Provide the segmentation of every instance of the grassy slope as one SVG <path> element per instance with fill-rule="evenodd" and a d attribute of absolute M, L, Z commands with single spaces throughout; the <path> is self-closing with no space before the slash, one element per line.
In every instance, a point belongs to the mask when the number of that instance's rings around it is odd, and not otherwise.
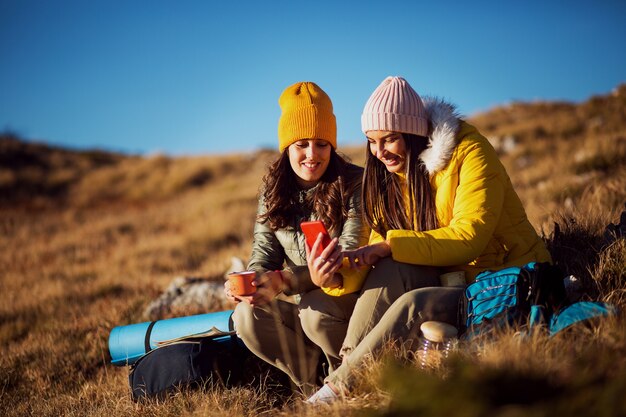
<path fill-rule="evenodd" d="M 267 164 L 276 154 L 265 150 L 252 155 L 206 156 L 183 158 L 125 156 L 98 151 L 78 152 L 22 142 L 7 135 L 0 139 L 0 340 L 0 415 L 210 415 L 254 414 L 263 410 L 271 414 L 343 415 L 371 407 L 373 413 L 415 414 L 419 410 L 425 415 L 454 412 L 438 408 L 449 402 L 442 391 L 458 392 L 454 409 L 469 410 L 465 415 L 514 414 L 521 409 L 531 415 L 580 410 L 581 404 L 566 399 L 582 397 L 597 410 L 615 410 L 613 402 L 624 390 L 626 339 L 623 319 L 550 342 L 538 336 L 525 344 L 508 335 L 478 351 L 467 349 L 455 363 L 425 375 L 412 367 L 386 372 L 378 362 L 366 367 L 357 399 L 324 411 L 302 410 L 297 403 L 284 410 L 272 406 L 272 397 L 261 389 L 216 389 L 207 394 L 187 393 L 162 404 L 135 405 L 128 399 L 126 370 L 108 365 L 107 336 L 114 325 L 142 321 L 141 310 L 178 274 L 220 279 L 232 256 L 248 257 L 257 189 Z M 471 119 L 501 150 L 503 160 L 535 227 L 544 233 L 554 257 L 572 273 L 599 288 L 599 296 L 624 307 L 626 250 L 623 240 L 606 247 L 602 237 L 606 224 L 617 220 L 626 199 L 626 86 L 607 97 L 596 97 L 579 105 L 564 103 L 515 103 Z M 501 408 L 482 393 L 522 379 L 547 384 L 550 397 L 542 402 Z M 345 150 L 356 163 L 363 163 L 363 149 Z M 560 234 L 554 235 L 554 222 L 560 224 Z M 405 396 L 402 387 L 416 387 Z M 391 408 L 379 408 L 391 398 Z M 405 384 L 395 386 L 400 375 Z"/>

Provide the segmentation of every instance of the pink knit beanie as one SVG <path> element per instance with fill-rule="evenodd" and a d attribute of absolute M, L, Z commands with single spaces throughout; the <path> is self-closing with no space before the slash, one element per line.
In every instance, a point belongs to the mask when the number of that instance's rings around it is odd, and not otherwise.
<path fill-rule="evenodd" d="M 376 89 L 369 98 L 364 108 L 361 119 L 363 133 L 373 130 L 391 131 L 426 136 L 428 135 L 428 122 L 423 102 L 420 97 L 404 78 L 390 76 L 385 79 Z"/>

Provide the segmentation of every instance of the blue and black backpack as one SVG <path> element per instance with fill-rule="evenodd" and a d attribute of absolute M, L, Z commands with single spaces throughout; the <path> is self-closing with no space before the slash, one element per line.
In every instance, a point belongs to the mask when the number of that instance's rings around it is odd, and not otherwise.
<path fill-rule="evenodd" d="M 261 378 L 279 394 L 287 394 L 291 385 L 288 376 L 252 354 L 235 333 L 231 310 L 224 311 L 113 327 L 109 337 L 109 351 L 112 363 L 117 366 L 129 366 L 129 380 L 132 401 L 141 401 L 151 398 L 163 399 L 170 394 L 184 388 L 208 387 L 218 384 L 228 388 L 256 383 Z"/>
<path fill-rule="evenodd" d="M 520 267 L 512 267 L 497 271 L 486 271 L 479 274 L 474 282 L 466 287 L 460 310 L 461 317 L 459 321 L 465 326 L 460 330 L 465 333 L 465 338 L 471 338 L 479 334 L 484 334 L 508 326 L 522 327 L 528 330 L 541 326 L 548 329 L 551 336 L 577 323 L 589 321 L 594 318 L 616 314 L 616 308 L 608 303 L 584 301 L 569 304 L 567 299 L 563 281 L 564 275 L 558 266 L 547 263 L 537 263 L 533 262 Z"/>

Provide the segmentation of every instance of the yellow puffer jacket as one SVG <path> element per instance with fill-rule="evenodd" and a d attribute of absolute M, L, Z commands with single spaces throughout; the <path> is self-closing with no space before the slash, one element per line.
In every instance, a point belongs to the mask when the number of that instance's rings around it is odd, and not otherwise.
<path fill-rule="evenodd" d="M 448 271 L 465 270 L 467 282 L 471 282 L 480 271 L 495 270 L 513 266 L 519 266 L 532 261 L 542 262 L 551 261 L 551 257 L 542 241 L 528 220 L 525 211 L 505 169 L 492 146 L 474 127 L 458 118 L 452 105 L 438 100 L 424 101 L 431 125 L 428 148 L 420 156 L 431 176 L 431 186 L 434 194 L 439 228 L 431 231 L 389 230 L 385 239 L 390 242 L 393 260 L 406 263 L 439 266 Z M 383 237 L 372 230 L 369 244 L 382 241 Z"/>

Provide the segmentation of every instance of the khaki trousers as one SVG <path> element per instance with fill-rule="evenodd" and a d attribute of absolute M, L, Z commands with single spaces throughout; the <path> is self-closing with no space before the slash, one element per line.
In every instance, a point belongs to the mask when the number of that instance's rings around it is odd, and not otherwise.
<path fill-rule="evenodd" d="M 233 318 L 238 335 L 254 354 L 286 373 L 305 394 L 316 386 L 319 357 L 323 352 L 328 360 L 331 373 L 342 363 L 342 359 L 355 349 L 380 320 L 396 299 L 413 289 L 439 285 L 438 268 L 400 263 L 387 257 L 376 264 L 369 273 L 360 294 L 350 294 L 339 297 L 329 296 L 319 289 L 303 294 L 299 305 L 277 300 L 265 306 L 252 307 L 245 303 L 238 303 Z"/>
<path fill-rule="evenodd" d="M 253 307 L 246 303 L 239 303 L 233 314 L 233 319 L 237 333 L 251 351 L 257 356 L 286 373 L 304 394 L 309 394 L 316 389 L 318 378 L 317 372 L 321 353 L 327 357 L 331 372 L 341 363 L 340 350 L 348 326 L 348 322 L 357 299 L 357 295 L 353 294 L 337 297 L 327 295 L 320 288 L 303 294 L 298 305 L 277 299 L 266 305 Z"/>
<path fill-rule="evenodd" d="M 457 327 L 459 302 L 464 290 L 462 287 L 429 287 L 410 291 L 398 298 L 383 315 L 378 323 L 373 327 L 344 360 L 342 364 L 326 378 L 324 382 L 330 382 L 339 388 L 345 391 L 349 390 L 354 381 L 354 371 L 360 366 L 367 355 L 375 355 L 380 352 L 383 346 L 392 340 L 411 350 L 417 347 L 417 341 L 420 335 L 420 327 L 423 322 L 433 320 L 445 322 Z"/>
<path fill-rule="evenodd" d="M 396 300 L 404 294 L 412 290 L 425 287 L 440 286 L 439 271 L 436 267 L 414 265 L 397 262 L 389 257 L 383 259 L 373 266 L 365 281 L 352 315 L 340 353 L 342 357 L 349 356 L 352 351 L 374 327 L 382 318 L 385 313 Z"/>

